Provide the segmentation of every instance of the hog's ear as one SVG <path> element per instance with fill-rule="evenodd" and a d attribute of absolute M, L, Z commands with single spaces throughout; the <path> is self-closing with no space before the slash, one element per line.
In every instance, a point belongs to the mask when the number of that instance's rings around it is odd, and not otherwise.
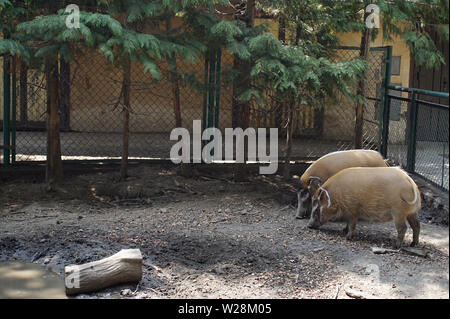
<path fill-rule="evenodd" d="M 331 200 L 327 190 L 323 188 L 320 188 L 319 194 L 318 197 L 319 201 L 323 198 L 327 203 L 327 207 L 330 207 L 331 205 Z"/>
<path fill-rule="evenodd" d="M 319 189 L 322 183 L 321 179 L 319 177 L 311 176 L 308 181 L 308 190 L 313 194 Z"/>
<path fill-rule="evenodd" d="M 313 181 L 317 181 L 317 183 L 321 185 L 322 183 L 321 179 L 318 177 L 314 176 L 310 176 L 308 180 L 308 186 L 310 186 Z"/>

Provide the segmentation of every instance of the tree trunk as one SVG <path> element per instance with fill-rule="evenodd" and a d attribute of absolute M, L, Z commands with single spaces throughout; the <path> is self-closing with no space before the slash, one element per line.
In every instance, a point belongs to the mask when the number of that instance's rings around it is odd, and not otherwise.
<path fill-rule="evenodd" d="M 175 127 L 182 127 L 182 123 L 180 103 L 180 96 L 179 83 L 177 77 L 177 66 L 176 57 L 170 58 L 168 60 L 170 75 L 170 81 L 172 85 L 173 106 L 175 121 Z M 166 31 L 169 31 L 171 28 L 171 18 L 166 19 Z"/>
<path fill-rule="evenodd" d="M 287 126 L 286 139 L 285 150 L 284 154 L 285 160 L 283 171 L 283 176 L 286 181 L 290 179 L 291 178 L 290 167 L 290 162 L 292 147 L 292 143 L 293 123 L 294 125 L 293 119 L 294 113 L 295 101 L 296 100 L 292 99 L 289 104 L 288 107 L 288 113 Z"/>
<path fill-rule="evenodd" d="M 47 117 L 46 121 L 47 139 L 47 150 L 46 173 L 46 180 L 49 190 L 53 189 L 55 184 L 57 184 L 63 180 L 63 175 L 61 154 L 60 133 L 58 94 L 59 90 L 58 85 L 58 66 L 56 60 L 49 58 L 47 61 L 46 82 L 47 86 Z"/>
<path fill-rule="evenodd" d="M 296 45 L 298 45 L 300 40 L 301 34 L 301 28 L 298 24 L 296 28 L 295 44 Z"/>
<path fill-rule="evenodd" d="M 120 180 L 125 180 L 127 177 L 128 162 L 129 150 L 129 133 L 130 111 L 131 106 L 130 103 L 131 67 L 129 60 L 123 71 L 123 141 L 122 154 L 120 176 Z"/>
<path fill-rule="evenodd" d="M 175 73 L 173 74 L 172 75 L 172 86 L 173 104 L 175 120 L 175 127 L 182 127 L 181 109 L 180 106 L 180 94 L 179 85 L 176 74 L 177 72 L 176 60 L 174 60 L 172 68 L 171 66 L 171 71 Z"/>
<path fill-rule="evenodd" d="M 364 114 L 364 103 L 357 103 L 356 109 L 355 126 L 355 136 L 354 145 L 355 149 L 361 149 L 363 145 L 363 136 Z M 364 58 L 364 60 L 368 61 L 369 52 L 370 46 L 370 29 L 366 27 L 365 28 L 362 34 L 360 48 L 360 57 Z M 358 87 L 358 92 L 357 90 L 358 95 L 363 96 L 365 89 L 365 80 L 360 80 Z M 366 21 L 368 16 L 370 13 L 365 12 L 364 17 L 364 21 Z"/>
<path fill-rule="evenodd" d="M 65 131 L 70 131 L 70 63 L 65 61 L 62 56 L 60 59 L 60 91 L 61 95 L 60 102 L 61 100 L 60 109 L 60 113 L 61 129 Z"/>
<path fill-rule="evenodd" d="M 256 12 L 255 7 L 255 0 L 248 0 L 247 3 L 246 15 L 247 19 L 247 26 L 249 27 L 253 27 L 254 25 L 254 21 Z"/>
<path fill-rule="evenodd" d="M 280 15 L 279 20 L 278 38 L 281 43 L 286 44 L 286 18 L 284 15 Z"/>
<path fill-rule="evenodd" d="M 239 110 L 238 121 L 240 127 L 244 130 L 249 127 L 250 102 L 240 103 L 242 102 L 237 101 L 237 95 L 235 89 L 242 88 L 242 87 L 247 88 L 250 86 L 250 75 L 251 69 L 248 63 L 243 63 L 235 57 L 235 65 L 236 63 L 240 72 L 237 79 L 235 81 L 236 86 L 233 87 L 234 90 L 233 95 L 236 100 L 237 104 L 233 106 L 233 109 Z M 237 181 L 244 181 L 248 179 L 248 170 L 246 165 L 246 161 L 248 157 L 248 140 L 244 138 L 244 163 L 237 163 L 234 173 L 234 179 Z M 255 13 L 255 0 L 248 0 L 247 3 L 246 15 L 245 13 L 247 27 L 253 27 L 254 23 Z"/>
<path fill-rule="evenodd" d="M 232 128 L 236 128 L 239 127 L 240 123 L 239 116 L 240 118 L 240 103 L 238 99 L 239 81 L 239 75 L 233 82 L 233 86 L 232 91 L 233 89 L 232 100 Z M 240 72 L 240 68 L 241 62 L 239 58 L 235 56 L 233 60 L 233 69 L 239 72 Z"/>
<path fill-rule="evenodd" d="M 244 143 L 243 147 L 244 157 L 244 163 L 236 163 L 234 174 L 234 181 L 248 181 L 248 170 L 246 162 L 248 158 L 248 139 L 244 136 Z M 240 109 L 240 127 L 245 131 L 249 126 L 249 103 L 242 103 Z"/>
<path fill-rule="evenodd" d="M 28 90 L 27 83 L 28 67 L 26 63 L 21 58 L 20 67 L 19 84 L 20 106 L 20 122 L 25 126 L 28 121 L 27 111 L 28 99 Z"/>
<path fill-rule="evenodd" d="M 283 125 L 283 116 L 284 106 L 282 102 L 277 99 L 275 106 L 275 125 L 279 130 L 280 133 Z M 286 17 L 282 15 L 280 15 L 279 22 L 278 39 L 284 44 L 286 44 Z"/>

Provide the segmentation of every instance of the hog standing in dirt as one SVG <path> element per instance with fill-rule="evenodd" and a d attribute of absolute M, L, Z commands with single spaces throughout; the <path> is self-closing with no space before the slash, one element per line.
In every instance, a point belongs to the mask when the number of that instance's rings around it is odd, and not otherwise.
<path fill-rule="evenodd" d="M 387 165 L 381 154 L 375 151 L 367 150 L 349 150 L 330 153 L 320 158 L 311 165 L 304 173 L 301 177 L 301 189 L 298 193 L 298 206 L 296 216 L 299 219 L 307 217 L 311 209 L 311 201 L 310 199 L 317 189 L 331 177 L 340 171 L 347 168 L 354 167 L 387 167 Z"/>
<path fill-rule="evenodd" d="M 341 171 L 327 181 L 323 186 L 318 189 L 313 197 L 312 211 L 308 226 L 310 228 L 318 228 L 330 219 L 341 218 L 347 220 L 347 225 L 344 231 L 348 240 L 352 237 L 358 218 L 374 222 L 385 222 L 394 220 L 398 235 L 395 247 L 400 249 L 407 229 L 406 219 L 413 230 L 413 240 L 411 246 L 418 245 L 420 226 L 418 218 L 418 212 L 421 207 L 421 198 L 419 190 L 416 184 L 404 171 L 397 167 L 381 168 L 358 168 L 349 168 Z"/>

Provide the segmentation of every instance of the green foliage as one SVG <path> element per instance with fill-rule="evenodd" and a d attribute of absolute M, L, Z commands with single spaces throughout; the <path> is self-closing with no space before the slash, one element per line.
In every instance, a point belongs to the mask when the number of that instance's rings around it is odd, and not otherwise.
<path fill-rule="evenodd" d="M 443 57 L 434 44 L 430 40 L 430 34 L 437 31 L 442 41 L 449 41 L 449 0 L 424 0 L 420 1 L 400 0 L 393 1 L 387 0 L 342 1 L 338 0 L 307 0 L 303 1 L 289 0 L 262 0 L 261 5 L 262 10 L 279 10 L 279 17 L 287 20 L 287 28 L 294 37 L 288 41 L 308 49 L 311 55 L 321 54 L 326 55 L 330 53 L 326 48 L 338 45 L 338 34 L 342 32 L 361 31 L 365 29 L 365 21 L 363 21 L 364 8 L 372 2 L 380 8 L 380 25 L 384 40 L 390 40 L 395 36 L 400 36 L 410 48 L 412 56 L 416 59 L 416 63 L 438 68 L 442 66 Z M 373 39 L 377 34 L 378 30 L 374 29 L 371 33 Z"/>
<path fill-rule="evenodd" d="M 206 32 L 218 21 L 209 11 L 213 13 L 215 4 L 227 4 L 226 0 L 158 0 L 154 1 L 144 0 L 111 0 L 109 1 L 99 1 L 106 6 L 108 14 L 112 16 L 124 15 L 125 19 L 122 24 L 124 31 L 120 36 L 114 35 L 99 45 L 99 50 L 111 61 L 123 67 L 129 61 L 133 63 L 137 62 L 143 64 L 145 71 L 149 71 L 157 80 L 162 76 L 158 67 L 159 62 L 165 60 L 172 61 L 179 56 L 189 63 L 195 63 L 207 48 Z M 162 31 L 154 26 L 160 26 L 175 16 L 182 17 L 181 26 Z"/>
<path fill-rule="evenodd" d="M 23 56 L 28 63 L 31 57 L 44 60 L 49 57 L 53 57 L 60 53 L 68 62 L 72 58 L 74 49 L 76 45 L 94 48 L 105 42 L 109 37 L 116 36 L 120 36 L 123 32 L 120 23 L 108 15 L 96 13 L 80 12 L 80 28 L 67 29 L 66 22 L 67 14 L 60 12 L 59 14 L 40 16 L 28 21 L 19 24 L 13 37 L 21 46 L 28 48 L 28 52 L 32 52 L 32 56 Z M 9 53 L 14 55 L 14 52 Z"/>
<path fill-rule="evenodd" d="M 0 10 L 3 10 L 7 7 L 12 5 L 10 1 L 8 0 L 0 0 Z"/>
<path fill-rule="evenodd" d="M 26 47 L 19 43 L 13 40 L 9 39 L 3 39 L 5 40 L 0 40 L 0 54 L 5 54 L 18 55 L 22 56 L 27 59 L 30 59 L 30 53 L 28 49 Z"/>
<path fill-rule="evenodd" d="M 248 27 L 241 21 L 220 20 L 214 13 L 218 4 L 229 8 L 229 0 L 112 0 L 78 1 L 82 10 L 79 29 L 67 29 L 66 24 L 67 14 L 63 8 L 50 14 L 53 1 L 46 0 L 29 0 L 17 2 L 0 0 L 0 28 L 10 34 L 10 39 L 0 40 L 0 53 L 22 55 L 27 61 L 36 60 L 43 62 L 48 58 L 60 54 L 67 60 L 72 59 L 77 49 L 85 47 L 96 49 L 116 66 L 125 67 L 131 63 L 140 63 L 156 80 L 162 76 L 158 66 L 163 60 L 173 64 L 178 56 L 190 63 L 196 63 L 208 49 L 224 48 L 235 57 L 249 66 L 250 83 L 248 87 L 239 87 L 239 96 L 242 101 L 255 99 L 262 103 L 266 91 L 273 90 L 278 98 L 285 101 L 294 98 L 300 103 L 321 104 L 326 96 L 336 96 L 334 89 L 349 97 L 355 98 L 354 87 L 361 78 L 367 65 L 359 59 L 334 63 L 329 60 L 333 53 L 330 48 L 338 45 L 338 35 L 342 32 L 364 30 L 365 25 L 362 20 L 363 8 L 371 1 L 309 0 L 262 0 L 257 2 L 260 9 L 278 11 L 280 19 L 285 19 L 292 38 L 286 40 L 289 45 L 285 45 L 268 32 L 266 26 Z M 396 1 L 378 0 L 376 4 L 380 6 L 383 36 L 387 39 L 395 35 L 403 36 L 418 64 L 436 67 L 443 63 L 442 55 L 431 40 L 427 27 L 433 27 L 439 31 L 443 39 L 448 41 L 448 0 L 424 0 L 420 2 L 403 0 Z M 175 76 L 182 82 L 201 89 L 199 76 L 179 70 Z M 240 71 L 223 69 L 224 82 L 229 82 L 237 76 Z M 167 30 L 163 27 L 167 20 L 178 16 L 179 24 Z"/>
<path fill-rule="evenodd" d="M 10 34 L 14 29 L 18 22 L 24 17 L 25 11 L 24 7 L 13 5 L 12 1 L 6 0 L 0 0 L 0 33 L 6 34 Z"/>
<path fill-rule="evenodd" d="M 441 53 L 439 52 L 429 34 L 417 32 L 411 30 L 405 32 L 405 40 L 410 48 L 411 52 L 415 59 L 415 62 L 419 65 L 424 65 L 431 69 L 432 68 L 440 65 L 445 64 L 445 60 Z"/>
<path fill-rule="evenodd" d="M 70 29 L 66 27 L 66 19 L 68 14 L 62 7 L 56 14 L 48 14 L 52 1 L 36 1 L 26 0 L 28 13 L 32 18 L 11 29 L 13 42 L 0 42 L 0 47 L 3 53 L 16 54 L 22 55 L 29 63 L 33 59 L 40 59 L 44 62 L 46 58 L 61 54 L 67 60 L 72 59 L 76 48 L 83 47 L 96 48 L 111 62 L 120 67 L 127 65 L 128 61 L 132 63 L 138 62 L 143 64 L 145 70 L 150 72 L 155 78 L 160 78 L 161 74 L 157 66 L 162 59 L 173 59 L 177 56 L 181 56 L 186 61 L 192 63 L 197 62 L 201 52 L 206 50 L 205 42 L 195 37 L 195 31 L 201 26 L 208 28 L 214 25 L 217 21 L 212 14 L 205 14 L 205 9 L 214 9 L 214 4 L 226 4 L 225 0 L 189 0 L 185 1 L 165 0 L 156 1 L 142 0 L 123 1 L 119 0 L 98 0 L 93 4 L 80 1 L 80 8 L 85 10 L 80 12 L 80 29 L 74 28 Z M 3 21 L 11 21 L 13 14 L 25 9 L 19 5 L 13 5 L 10 1 L 0 0 L 0 13 Z M 177 30 L 168 30 L 164 33 L 153 27 L 178 14 L 183 17 L 182 27 Z M 143 30 L 143 25 L 150 26 L 150 30 Z M 38 6 L 44 14 L 38 15 Z M 120 23 L 120 19 L 124 16 L 124 20 Z M 206 26 L 205 20 L 210 21 Z M 0 26 L 6 28 L 6 24 Z"/>
<path fill-rule="evenodd" d="M 252 80 L 253 87 L 244 89 L 240 95 L 241 101 L 246 101 L 253 96 L 261 104 L 261 98 L 268 89 L 273 91 L 275 96 L 281 101 L 290 101 L 293 97 L 299 104 L 318 105 L 323 105 L 325 98 L 335 95 L 336 89 L 350 98 L 355 98 L 354 88 L 358 80 L 362 78 L 367 66 L 365 62 L 359 59 L 334 63 L 323 57 L 315 57 L 308 55 L 300 46 L 282 45 L 270 32 L 264 32 L 248 41 L 248 46 L 251 57 L 249 61 L 252 66 L 250 75 Z"/>

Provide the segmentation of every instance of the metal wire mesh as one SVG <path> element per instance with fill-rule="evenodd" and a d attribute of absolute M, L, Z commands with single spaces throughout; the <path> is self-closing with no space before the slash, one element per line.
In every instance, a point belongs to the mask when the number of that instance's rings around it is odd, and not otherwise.
<path fill-rule="evenodd" d="M 449 129 L 449 111 L 448 106 L 417 100 L 417 117 L 415 126 L 412 122 L 411 111 L 411 97 L 408 97 L 408 93 L 397 92 L 397 97 L 392 95 L 392 89 L 389 97 L 390 107 L 389 130 L 388 156 L 394 163 L 403 167 L 408 168 L 413 172 L 422 176 L 426 179 L 447 190 L 449 189 L 449 143 L 448 139 Z M 412 158 L 408 158 L 408 151 L 412 154 Z"/>
<path fill-rule="evenodd" d="M 448 108 L 440 108 L 418 102 L 418 105 L 416 141 L 415 172 L 421 175 L 427 179 L 448 190 L 449 188 L 449 139 L 449 112 Z"/>
<path fill-rule="evenodd" d="M 401 100 L 402 94 L 399 93 L 397 98 L 390 96 L 389 99 L 390 106 L 389 125 L 389 133 L 388 142 L 387 157 L 396 165 L 400 165 L 406 168 L 407 164 L 408 138 L 407 129 L 408 115 L 409 101 Z M 395 91 L 390 90 L 389 94 L 392 95 Z"/>
<path fill-rule="evenodd" d="M 296 106 L 294 112 L 292 152 L 292 158 L 316 158 L 333 151 L 346 150 L 354 148 L 355 118 L 356 103 L 349 100 L 336 92 L 338 103 L 327 103 L 323 108 L 313 107 L 306 105 Z M 385 62 L 383 49 L 370 50 L 368 60 L 369 68 L 366 74 L 367 80 L 364 92 L 366 103 L 364 107 L 363 142 L 363 148 L 379 150 L 380 142 L 380 123 L 381 119 L 379 104 L 381 100 L 381 86 Z M 251 109 L 250 124 L 255 127 L 278 127 L 281 136 L 286 136 L 286 124 L 288 116 L 287 106 L 276 103 L 276 99 L 271 99 L 272 92 L 267 92 L 268 104 L 264 106 L 253 105 Z M 336 51 L 334 61 L 348 60 L 359 56 L 359 50 L 354 48 L 343 48 Z M 280 141 L 281 147 L 280 151 L 283 155 L 284 147 L 284 141 Z"/>
<path fill-rule="evenodd" d="M 15 70 L 12 63 L 8 74 L 12 75 L 15 71 L 16 78 L 16 82 L 14 83 L 11 76 L 11 89 L 14 85 L 17 93 L 16 100 L 16 161 L 39 160 L 43 160 L 45 152 L 46 144 L 45 122 L 46 116 L 46 98 L 47 100 L 45 77 L 43 73 L 36 69 L 32 69 L 25 66 L 25 64 L 17 60 Z M 3 97 L 3 86 L 0 90 Z"/>
<path fill-rule="evenodd" d="M 85 52 L 71 62 L 69 68 L 64 68 L 60 60 L 61 147 L 63 159 L 73 159 L 77 160 L 119 158 L 122 150 L 123 106 L 120 100 L 123 77 L 123 71 L 109 64 L 104 57 L 95 52 Z M 160 64 L 162 77 L 158 82 L 143 71 L 142 65 L 134 64 L 131 69 L 131 100 L 129 156 L 133 158 L 168 158 L 174 141 L 170 141 L 170 132 L 175 126 L 173 83 L 167 64 Z M 338 103 L 319 108 L 299 106 L 294 113 L 294 138 L 292 148 L 292 158 L 317 158 L 329 152 L 353 148 L 356 103 L 338 95 Z M 16 161 L 45 160 L 46 146 L 45 119 L 46 115 L 46 86 L 44 73 L 36 69 L 27 69 L 25 74 L 19 63 L 16 69 L 17 80 L 16 85 L 18 94 L 16 156 Z M 378 106 L 384 63 L 384 51 L 370 51 L 365 93 L 366 99 L 363 136 L 365 148 L 379 149 L 379 125 Z M 201 89 L 188 85 L 184 78 L 194 79 L 200 84 L 204 82 L 204 59 L 195 64 L 189 64 L 177 60 L 177 70 L 184 74 L 178 79 L 182 127 L 192 130 L 193 120 L 202 120 L 203 96 Z M 266 106 L 251 105 L 250 127 L 278 127 L 280 134 L 280 157 L 283 153 L 286 115 L 286 107 L 269 102 Z M 232 127 L 232 86 L 224 79 L 221 83 L 219 128 Z M 359 51 L 355 49 L 339 49 L 335 60 L 350 59 L 358 56 Z M 233 67 L 233 57 L 223 51 L 220 68 L 224 74 Z"/>

